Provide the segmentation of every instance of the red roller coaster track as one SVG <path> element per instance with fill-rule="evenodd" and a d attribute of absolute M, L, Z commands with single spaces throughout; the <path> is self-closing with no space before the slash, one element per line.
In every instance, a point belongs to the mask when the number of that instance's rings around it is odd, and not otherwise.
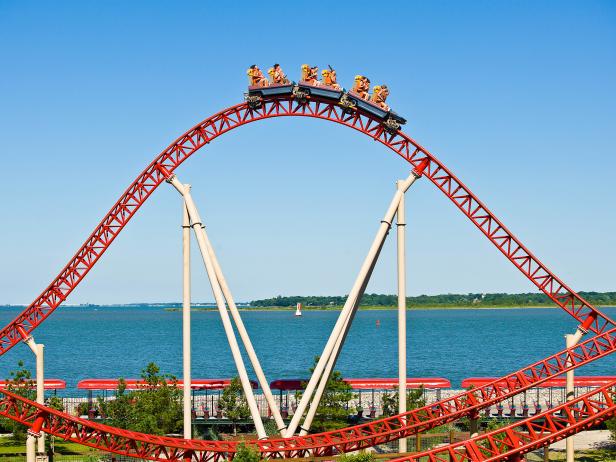
<path fill-rule="evenodd" d="M 616 381 L 592 391 L 541 414 L 526 419 L 463 442 L 397 459 L 390 462 L 415 462 L 423 461 L 438 462 L 495 461 L 530 452 L 547 444 L 551 444 L 565 436 L 570 436 L 582 430 L 589 429 L 613 416 L 616 405 L 613 398 Z"/>
<path fill-rule="evenodd" d="M 371 446 L 412 434 L 467 415 L 476 415 L 478 410 L 520 392 L 568 370 L 612 353 L 616 348 L 616 330 L 612 321 L 568 287 L 544 265 L 489 211 L 486 206 L 434 156 L 402 132 L 389 133 L 374 116 L 360 111 L 346 112 L 334 102 L 317 98 L 301 103 L 287 96 L 267 100 L 256 110 L 243 103 L 229 108 L 205 120 L 188 131 L 154 159 L 129 187 L 108 213 L 71 260 L 43 293 L 0 333 L 0 355 L 5 353 L 42 323 L 67 297 L 91 269 L 143 203 L 165 179 L 160 171 L 172 172 L 188 157 L 220 135 L 250 122 L 279 116 L 304 116 L 324 119 L 354 128 L 387 146 L 414 166 L 427 163 L 424 173 L 527 278 L 559 306 L 580 322 L 581 328 L 599 335 L 575 347 L 561 352 L 482 387 L 405 414 L 338 431 L 301 437 L 254 442 L 261 452 L 272 457 L 331 454 Z M 0 402 L 0 414 L 57 436 L 112 452 L 154 460 L 217 460 L 231 456 L 235 451 L 235 442 L 187 440 L 160 437 L 121 430 L 79 419 L 36 404 L 7 392 L 0 391 L 5 396 Z M 616 408 L 610 400 L 605 409 L 595 413 L 566 412 L 568 428 L 554 427 L 550 438 L 559 439 L 579 428 L 583 428 L 616 412 Z M 515 446 L 507 455 L 523 452 L 527 446 Z M 499 453 L 491 458 L 474 458 L 470 460 L 501 460 Z M 541 414 L 548 420 L 551 411 Z"/>

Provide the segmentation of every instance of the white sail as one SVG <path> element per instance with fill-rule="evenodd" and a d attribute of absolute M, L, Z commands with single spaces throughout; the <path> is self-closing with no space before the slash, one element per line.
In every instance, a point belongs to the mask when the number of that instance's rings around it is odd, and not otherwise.
<path fill-rule="evenodd" d="M 301 303 L 297 303 L 296 308 L 295 316 L 302 316 L 301 307 L 302 306 Z"/>

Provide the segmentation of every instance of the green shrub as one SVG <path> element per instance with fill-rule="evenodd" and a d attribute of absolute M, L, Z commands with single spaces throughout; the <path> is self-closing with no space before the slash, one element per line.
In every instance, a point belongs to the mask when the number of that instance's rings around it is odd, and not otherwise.
<path fill-rule="evenodd" d="M 398 390 L 383 394 L 382 400 L 383 416 L 392 416 L 398 414 L 398 405 L 399 401 Z M 407 390 L 407 395 L 406 399 L 407 403 L 406 407 L 407 411 L 419 408 L 425 406 L 424 391 L 423 385 L 419 387 L 420 388 Z"/>
<path fill-rule="evenodd" d="M 237 451 L 233 459 L 234 462 L 261 462 L 261 456 L 259 452 L 255 448 L 251 446 L 246 446 L 243 442 L 237 446 Z"/>
<path fill-rule="evenodd" d="M 224 416 L 232 422 L 234 435 L 237 435 L 237 422 L 247 419 L 252 416 L 239 377 L 234 377 L 231 381 L 230 385 L 224 388 L 223 392 L 219 400 L 219 406 L 222 411 Z"/>
<path fill-rule="evenodd" d="M 360 451 L 359 453 L 353 454 L 344 454 L 336 459 L 340 462 L 372 462 L 376 461 L 376 457 L 375 457 L 374 453 L 370 452 Z"/>
<path fill-rule="evenodd" d="M 105 401 L 99 396 L 98 400 L 99 410 L 106 416 L 108 425 L 135 431 L 160 435 L 181 432 L 183 425 L 182 391 L 177 387 L 177 380 L 172 376 L 160 374 L 159 367 L 154 363 L 149 363 L 142 372 L 141 376 L 144 386 L 138 390 L 126 393 L 126 381 L 120 378 L 115 400 Z"/>
<path fill-rule="evenodd" d="M 347 407 L 348 403 L 353 397 L 352 388 L 343 378 L 339 371 L 333 370 L 327 382 L 310 429 L 310 433 L 315 433 L 334 430 L 348 426 L 348 411 Z M 319 356 L 315 356 L 313 367 L 309 368 L 312 375 L 319 360 Z M 298 397 L 301 399 L 302 393 L 298 393 Z"/>
<path fill-rule="evenodd" d="M 280 432 L 274 419 L 269 419 L 265 421 L 264 422 L 264 428 L 266 433 L 268 437 L 275 437 L 280 436 Z"/>

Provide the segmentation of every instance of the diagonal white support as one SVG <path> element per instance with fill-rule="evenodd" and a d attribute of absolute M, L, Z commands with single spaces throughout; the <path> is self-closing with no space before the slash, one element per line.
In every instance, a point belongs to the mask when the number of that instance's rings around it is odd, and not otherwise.
<path fill-rule="evenodd" d="M 350 313 L 345 322 L 342 334 L 338 336 L 334 350 L 336 354 L 332 354 L 329 358 L 327 364 L 321 377 L 313 399 L 307 412 L 306 417 L 300 429 L 300 436 L 305 436 L 308 432 L 311 426 L 319 405 L 332 372 L 340 354 L 342 346 L 346 339 L 347 335 L 356 313 L 360 302 L 371 276 L 384 243 L 384 240 L 359 292 L 353 303 L 353 309 Z"/>
<path fill-rule="evenodd" d="M 212 259 L 217 278 L 222 290 L 237 328 L 239 334 L 252 365 L 264 395 L 277 425 L 277 428 L 281 433 L 286 427 L 278 406 L 272 393 L 249 336 L 236 305 L 210 241 L 204 228 L 203 230 L 206 239 L 210 255 Z"/>
<path fill-rule="evenodd" d="M 274 398 L 247 331 L 242 320 L 229 287 L 224 276 L 222 269 L 219 263 L 204 226 L 202 226 L 204 234 L 217 279 L 241 338 L 269 407 L 276 423 L 279 431 L 285 430 L 286 426 L 282 417 L 278 406 Z M 190 286 L 188 286 L 188 298 L 190 298 Z M 190 228 L 189 225 L 184 228 Z M 187 318 L 190 319 L 190 313 Z M 184 186 L 189 187 L 189 185 Z"/>
<path fill-rule="evenodd" d="M 224 297 L 216 273 L 210 252 L 206 235 L 202 226 L 202 222 L 195 204 L 188 188 L 181 184 L 175 175 L 168 180 L 183 196 L 197 241 L 206 269 L 208 276 L 232 354 L 238 373 L 248 404 L 258 437 L 263 440 L 267 437 L 248 376 L 241 353 L 225 304 Z"/>
<path fill-rule="evenodd" d="M 314 393 L 320 378 L 323 374 L 332 353 L 336 356 L 335 348 L 339 337 L 343 331 L 352 312 L 356 311 L 355 302 L 377 257 L 384 240 L 391 226 L 392 221 L 396 213 L 401 197 L 421 175 L 421 173 L 412 172 L 407 179 L 401 183 L 401 187 L 397 190 L 383 219 L 358 275 L 319 360 L 316 366 L 300 402 L 286 431 L 285 436 L 290 438 L 294 434 L 305 411 Z"/>

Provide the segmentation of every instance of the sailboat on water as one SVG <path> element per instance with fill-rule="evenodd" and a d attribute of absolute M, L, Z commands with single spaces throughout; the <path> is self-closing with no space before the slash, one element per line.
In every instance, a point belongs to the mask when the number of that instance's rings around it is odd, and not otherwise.
<path fill-rule="evenodd" d="M 296 317 L 300 317 L 302 316 L 302 312 L 301 311 L 302 305 L 301 303 L 297 303 L 296 308 L 295 315 Z"/>

